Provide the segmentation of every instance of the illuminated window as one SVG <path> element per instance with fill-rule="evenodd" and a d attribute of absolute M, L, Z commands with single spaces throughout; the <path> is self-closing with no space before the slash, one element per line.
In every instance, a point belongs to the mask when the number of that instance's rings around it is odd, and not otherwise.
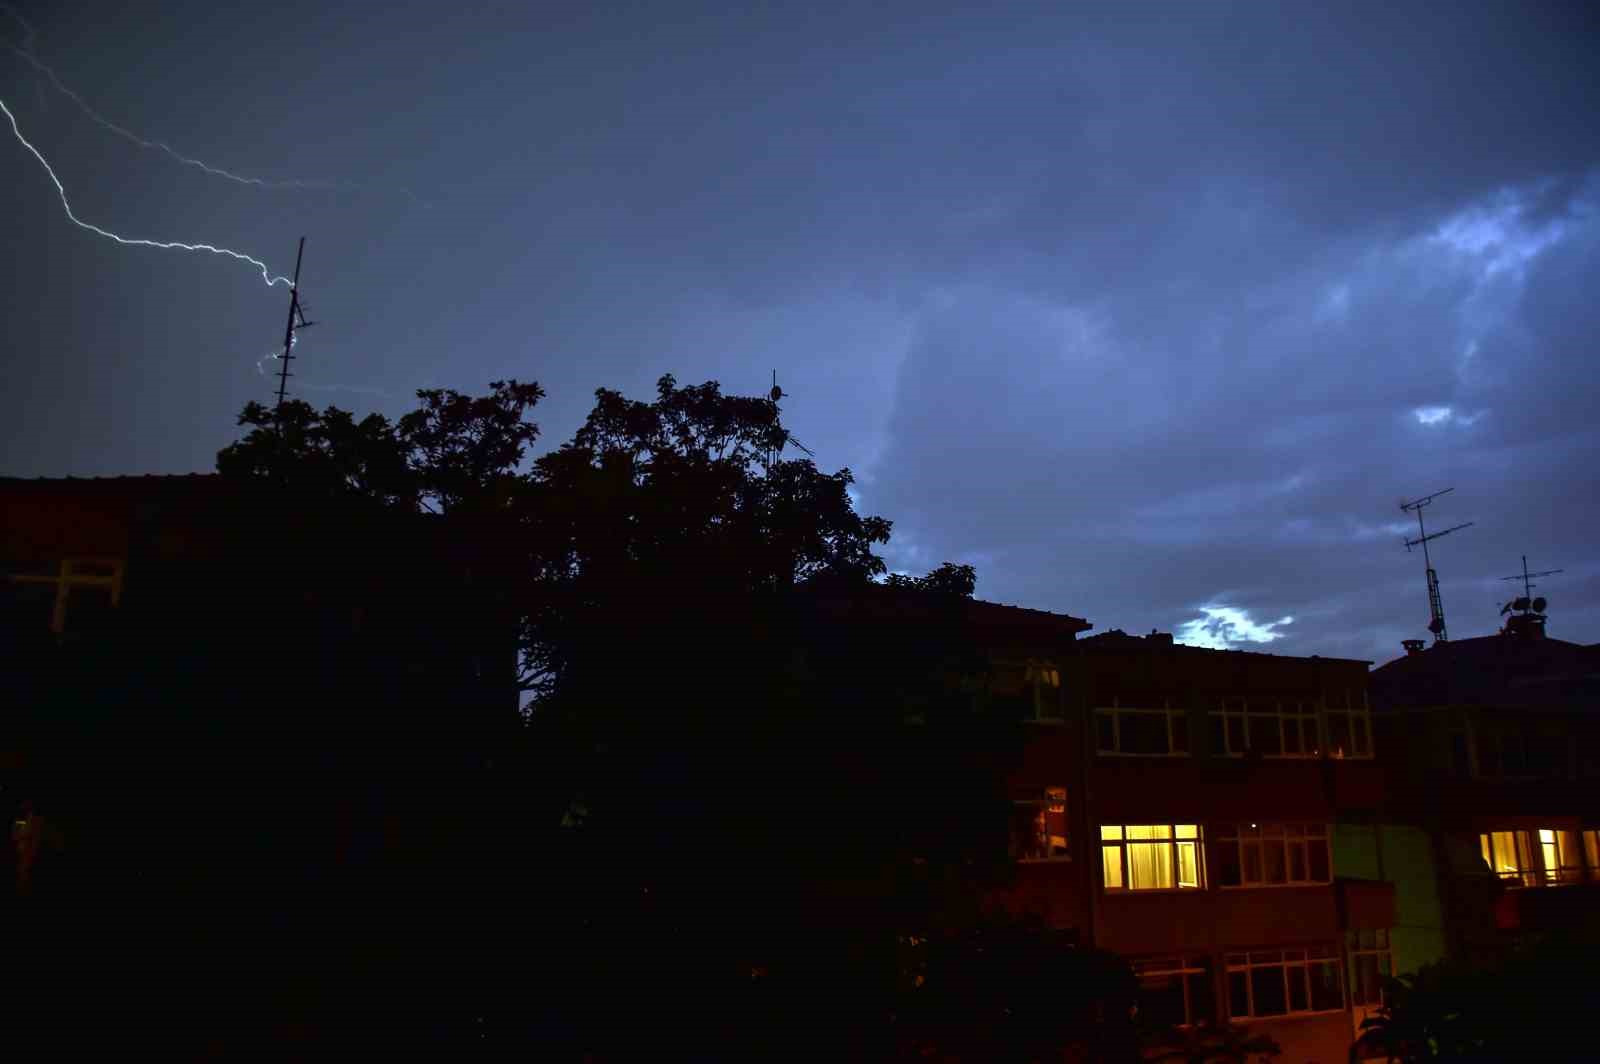
<path fill-rule="evenodd" d="M 1234 1019 L 1245 1019 L 1343 1010 L 1344 997 L 1336 951 L 1328 946 L 1306 949 L 1271 950 L 1230 953 L 1225 956 L 1229 1014 Z"/>
<path fill-rule="evenodd" d="M 1108 891 L 1202 889 L 1204 862 L 1200 828 L 1194 824 L 1101 826 L 1103 881 Z"/>
<path fill-rule="evenodd" d="M 1535 862 L 1531 833 L 1527 831 L 1500 831 L 1480 834 L 1480 847 L 1483 858 L 1495 875 L 1513 885 L 1538 886 L 1541 880 L 1540 872 Z"/>
<path fill-rule="evenodd" d="M 1057 861 L 1070 859 L 1066 801 L 1066 789 L 1062 787 L 1035 787 L 1024 797 L 1013 799 L 1010 856 L 1021 862 Z"/>
<path fill-rule="evenodd" d="M 1321 742 L 1315 706 L 1306 701 L 1224 697 L 1218 700 L 1208 713 L 1212 754 L 1219 756 L 1242 756 L 1250 751 L 1266 757 L 1315 758 L 1321 755 Z"/>
<path fill-rule="evenodd" d="M 1354 1006 L 1375 1007 L 1383 1005 L 1384 982 L 1394 974 L 1388 929 L 1365 929 L 1348 931 L 1348 944 L 1350 959 L 1351 1002 Z"/>
<path fill-rule="evenodd" d="M 1600 880 L 1600 830 L 1583 830 L 1581 834 L 1587 868 L 1590 878 Z"/>
<path fill-rule="evenodd" d="M 1187 710 L 1163 700 L 1160 706 L 1123 706 L 1118 699 L 1109 707 L 1097 707 L 1094 711 L 1098 753 L 1105 755 L 1186 756 L 1190 753 Z"/>
<path fill-rule="evenodd" d="M 1327 725 L 1327 751 L 1331 758 L 1365 758 L 1373 756 L 1370 717 L 1365 691 L 1355 692 L 1346 690 L 1336 703 L 1334 698 L 1329 699 L 1325 714 Z"/>
<path fill-rule="evenodd" d="M 1060 668 L 1053 662 L 1031 661 L 1025 663 L 1003 662 L 993 665 L 990 686 L 991 708 L 1008 719 L 1058 722 L 1063 719 L 1063 689 Z"/>
<path fill-rule="evenodd" d="M 1583 882 L 1583 852 L 1579 848 L 1577 831 L 1565 831 L 1559 828 L 1540 828 L 1539 833 L 1539 856 L 1544 865 L 1544 880 L 1547 884 Z"/>
<path fill-rule="evenodd" d="M 1212 842 L 1218 853 L 1218 887 L 1260 887 L 1323 884 L 1331 882 L 1331 866 L 1328 831 L 1325 823 L 1241 823 L 1224 825 Z"/>
<path fill-rule="evenodd" d="M 48 603 L 48 629 L 59 635 L 94 629 L 120 603 L 123 581 L 123 561 L 116 559 L 94 558 L 71 558 L 62 560 L 51 570 L 42 569 L 10 573 L 6 579 L 21 592 L 36 588 L 43 596 L 41 604 Z"/>
<path fill-rule="evenodd" d="M 1131 962 L 1139 985 L 1138 1010 L 1155 1024 L 1163 1026 L 1189 1026 L 1212 1022 L 1215 1016 L 1213 987 L 1209 960 L 1202 956 L 1170 956 L 1154 958 L 1136 959 Z"/>

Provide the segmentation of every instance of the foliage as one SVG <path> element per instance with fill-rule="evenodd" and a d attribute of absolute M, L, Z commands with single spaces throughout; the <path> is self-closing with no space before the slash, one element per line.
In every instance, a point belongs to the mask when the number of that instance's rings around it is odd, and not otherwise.
<path fill-rule="evenodd" d="M 891 574 L 884 583 L 891 588 L 971 598 L 976 588 L 976 572 L 973 566 L 947 562 L 922 577 L 914 577 L 904 574 Z"/>
<path fill-rule="evenodd" d="M 277 411 L 253 401 L 239 414 L 238 425 L 251 428 L 245 437 L 219 451 L 217 471 L 232 478 L 270 478 L 312 497 L 362 498 L 402 510 L 448 512 L 472 504 L 504 506 L 520 481 L 517 472 L 527 449 L 538 437 L 538 427 L 523 417 L 545 395 L 539 385 L 511 380 L 491 382 L 489 394 L 474 397 L 446 389 L 418 390 L 419 407 L 394 422 L 375 412 L 357 421 L 351 413 L 331 405 L 321 412 L 301 400 L 288 400 Z"/>
<path fill-rule="evenodd" d="M 1351 1057 L 1377 1055 L 1408 1064 L 1425 1061 L 1590 1060 L 1588 1020 L 1600 1009 L 1600 989 L 1582 976 L 1600 943 L 1600 930 L 1591 924 L 1559 935 L 1532 939 L 1487 960 L 1448 958 L 1386 983 L 1384 1009 L 1363 1023 L 1363 1033 L 1352 1048 Z"/>

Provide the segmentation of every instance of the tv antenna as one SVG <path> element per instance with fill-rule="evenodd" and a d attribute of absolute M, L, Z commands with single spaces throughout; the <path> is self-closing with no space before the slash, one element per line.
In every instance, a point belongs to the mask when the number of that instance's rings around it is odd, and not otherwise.
<path fill-rule="evenodd" d="M 766 475 L 770 476 L 772 467 L 785 445 L 792 445 L 809 457 L 815 457 L 813 452 L 793 436 L 784 431 L 780 440 L 774 433 L 773 445 L 769 444 L 765 456 Z M 778 404 L 785 394 L 776 382 L 776 370 L 772 370 L 772 386 L 768 394 L 768 401 L 771 407 L 775 425 L 778 411 Z"/>
<path fill-rule="evenodd" d="M 295 269 L 290 288 L 291 297 L 289 307 L 283 349 L 280 359 L 279 381 L 275 412 L 279 425 L 280 436 L 282 432 L 282 416 L 287 388 L 287 379 L 292 375 L 289 368 L 290 361 L 294 358 L 293 352 L 297 330 L 316 324 L 305 319 L 299 297 L 299 280 L 305 240 L 303 235 L 299 241 Z"/>
<path fill-rule="evenodd" d="M 1544 597 L 1532 597 L 1532 589 L 1537 586 L 1531 578 L 1552 575 L 1565 571 L 1558 569 L 1529 573 L 1525 554 L 1522 559 L 1523 572 L 1518 575 L 1503 577 L 1502 580 L 1510 581 L 1521 580 L 1524 584 L 1524 595 L 1505 605 L 1501 611 L 1502 615 L 1514 609 L 1523 612 L 1544 613 L 1547 603 Z"/>
<path fill-rule="evenodd" d="M 1436 644 L 1446 642 L 1448 638 L 1437 575 L 1431 564 L 1427 545 L 1429 541 L 1470 526 L 1476 522 L 1468 522 L 1430 534 L 1425 531 L 1422 511 L 1438 497 L 1453 491 L 1453 486 L 1401 505 L 1403 511 L 1416 513 L 1419 524 L 1419 537 L 1414 540 L 1406 540 L 1405 545 L 1409 553 L 1412 547 L 1419 545 L 1423 548 L 1431 617 L 1428 627 L 1433 634 Z"/>

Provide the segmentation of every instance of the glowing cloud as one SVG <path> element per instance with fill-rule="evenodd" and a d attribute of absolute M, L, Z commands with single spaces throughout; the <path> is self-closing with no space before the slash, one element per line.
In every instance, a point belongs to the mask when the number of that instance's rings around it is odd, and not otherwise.
<path fill-rule="evenodd" d="M 9 121 L 15 137 L 40 163 L 56 188 L 67 218 L 80 228 L 125 246 L 137 246 L 168 250 L 203 252 L 230 257 L 257 267 L 268 287 L 281 283 L 292 287 L 291 278 L 272 274 L 264 262 L 252 256 L 231 249 L 203 243 L 186 243 L 171 241 L 157 241 L 140 238 L 127 238 L 81 220 L 74 213 L 66 195 L 64 186 L 48 162 L 35 146 L 26 139 L 21 132 L 16 119 L 3 100 L 0 100 L 0 110 Z"/>
<path fill-rule="evenodd" d="M 1215 649 L 1227 649 L 1237 643 L 1269 643 L 1285 636 L 1275 629 L 1294 623 L 1291 615 L 1272 622 L 1258 622 L 1251 619 L 1246 609 L 1229 606 L 1207 605 L 1198 608 L 1203 616 L 1178 624 L 1174 636 L 1176 642 L 1186 645 Z"/>

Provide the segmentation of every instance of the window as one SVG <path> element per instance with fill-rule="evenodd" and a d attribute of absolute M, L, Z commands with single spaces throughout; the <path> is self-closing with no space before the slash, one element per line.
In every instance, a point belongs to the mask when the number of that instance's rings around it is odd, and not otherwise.
<path fill-rule="evenodd" d="M 1229 1015 L 1236 1019 L 1244 1019 L 1341 1010 L 1345 1006 L 1336 951 L 1326 946 L 1306 949 L 1270 950 L 1225 955 L 1227 976 Z"/>
<path fill-rule="evenodd" d="M 1321 884 L 1331 883 L 1331 866 L 1327 825 L 1322 823 L 1242 823 L 1224 825 L 1214 841 L 1218 854 L 1219 887 L 1258 887 Z"/>
<path fill-rule="evenodd" d="M 1070 859 L 1066 803 L 1066 789 L 1062 787 L 1036 787 L 1023 797 L 1013 799 L 1010 856 L 1021 862 L 1053 861 Z"/>
<path fill-rule="evenodd" d="M 1214 1018 L 1213 986 L 1209 959 L 1198 956 L 1171 956 L 1132 960 L 1132 966 L 1139 984 L 1138 1008 L 1157 1025 L 1188 1026 L 1211 1022 Z"/>
<path fill-rule="evenodd" d="M 1447 718 L 1447 731 L 1449 739 L 1450 753 L 1449 771 L 1452 776 L 1463 779 L 1472 777 L 1471 746 L 1469 728 L 1464 714 L 1459 711 L 1452 711 Z"/>
<path fill-rule="evenodd" d="M 1393 966 L 1388 929 L 1372 929 L 1348 931 L 1348 944 L 1350 959 L 1351 1003 L 1356 1006 L 1378 1007 L 1383 1005 L 1384 981 L 1392 977 Z"/>
<path fill-rule="evenodd" d="M 1219 756 L 1241 756 L 1252 751 L 1268 757 L 1318 757 L 1322 751 L 1315 706 L 1310 702 L 1224 697 L 1208 713 L 1212 754 Z"/>
<path fill-rule="evenodd" d="M 1111 707 L 1098 707 L 1094 710 L 1098 753 L 1113 755 L 1187 756 L 1190 751 L 1187 710 L 1172 706 L 1164 699 L 1160 706 L 1125 707 L 1115 698 Z"/>
<path fill-rule="evenodd" d="M 1056 721 L 1063 719 L 1061 674 L 1057 665 L 1051 662 L 1034 661 L 1025 663 L 997 663 L 993 668 L 990 694 L 992 707 L 1005 718 L 1019 720 Z"/>
<path fill-rule="evenodd" d="M 1357 693 L 1347 690 L 1342 694 L 1342 705 L 1337 704 L 1331 697 L 1325 713 L 1327 721 L 1327 747 L 1330 758 L 1373 757 L 1370 718 L 1365 690 Z"/>
<path fill-rule="evenodd" d="M 9 574 L 8 579 L 24 597 L 37 599 L 40 605 L 48 603 L 48 629 L 58 635 L 92 630 L 105 620 L 111 609 L 119 605 L 123 581 L 123 562 L 117 559 L 93 558 L 70 558 L 61 560 L 53 569 L 33 569 Z M 35 590 L 33 597 L 26 593 Z"/>
<path fill-rule="evenodd" d="M 1199 826 L 1194 824 L 1162 824 L 1117 826 L 1105 825 L 1100 828 L 1104 884 L 1107 891 L 1201 889 L 1204 863 Z"/>
<path fill-rule="evenodd" d="M 1482 729 L 1477 746 L 1480 776 L 1490 778 L 1520 778 L 1529 775 L 1526 747 L 1522 730 L 1519 726 L 1509 725 Z"/>
<path fill-rule="evenodd" d="M 1482 857 L 1493 873 L 1513 886 L 1547 886 L 1581 882 L 1600 877 L 1600 830 L 1552 829 L 1532 831 L 1498 831 L 1479 834 Z"/>

